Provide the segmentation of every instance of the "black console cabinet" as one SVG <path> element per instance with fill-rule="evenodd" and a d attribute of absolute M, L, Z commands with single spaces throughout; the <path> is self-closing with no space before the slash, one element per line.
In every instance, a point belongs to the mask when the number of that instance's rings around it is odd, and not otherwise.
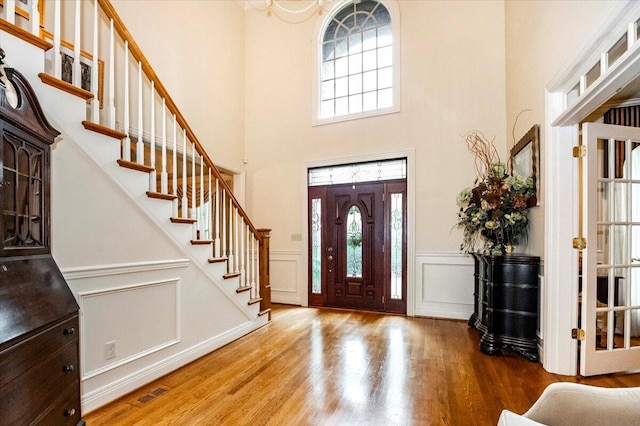
<path fill-rule="evenodd" d="M 484 354 L 496 354 L 507 348 L 515 351 L 532 361 L 538 361 L 538 341 L 536 332 L 538 320 L 539 297 L 538 278 L 540 266 L 540 257 L 518 255 L 496 256 L 474 254 L 475 263 L 474 304 L 474 312 L 468 322 L 469 326 L 474 327 L 481 332 L 480 349 Z"/>

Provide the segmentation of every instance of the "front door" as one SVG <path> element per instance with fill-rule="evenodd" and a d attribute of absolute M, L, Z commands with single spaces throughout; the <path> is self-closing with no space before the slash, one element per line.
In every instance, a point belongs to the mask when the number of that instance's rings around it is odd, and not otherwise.
<path fill-rule="evenodd" d="M 310 213 L 310 276 L 309 305 L 316 305 L 390 312 L 406 313 L 406 181 L 391 181 L 309 187 Z"/>
<path fill-rule="evenodd" d="M 640 129 L 636 128 L 587 122 L 583 127 L 583 143 L 586 147 L 586 156 L 582 157 L 583 223 L 586 246 L 582 253 L 581 282 L 581 322 L 585 337 L 580 349 L 580 374 L 592 375 L 640 369 Z"/>

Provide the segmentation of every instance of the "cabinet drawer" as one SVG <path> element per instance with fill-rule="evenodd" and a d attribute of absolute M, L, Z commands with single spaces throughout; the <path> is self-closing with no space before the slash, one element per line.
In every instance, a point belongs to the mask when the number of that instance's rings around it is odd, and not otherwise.
<path fill-rule="evenodd" d="M 63 394 L 72 390 L 79 391 L 78 359 L 78 345 L 76 339 L 67 345 L 54 352 L 41 362 L 36 364 L 27 372 L 0 388 L 0 413 L 2 413 L 2 422 L 13 425 L 30 423 L 49 410 L 50 406 Z"/>
<path fill-rule="evenodd" d="M 60 348 L 78 340 L 78 317 L 76 315 L 65 321 L 59 323 L 5 350 L 0 353 L 0 389 L 4 388 L 7 384 L 33 368 L 55 352 Z"/>
<path fill-rule="evenodd" d="M 516 285 L 496 283 L 490 285 L 489 296 L 491 303 L 491 307 L 498 310 L 502 309 L 536 314 L 538 309 L 538 290 L 537 286 L 525 285 Z"/>
<path fill-rule="evenodd" d="M 41 413 L 39 418 L 34 421 L 34 425 L 51 426 L 55 425 L 58 426 L 76 426 L 80 420 L 80 403 L 79 386 L 77 385 L 62 395 L 56 400 L 46 412 Z"/>

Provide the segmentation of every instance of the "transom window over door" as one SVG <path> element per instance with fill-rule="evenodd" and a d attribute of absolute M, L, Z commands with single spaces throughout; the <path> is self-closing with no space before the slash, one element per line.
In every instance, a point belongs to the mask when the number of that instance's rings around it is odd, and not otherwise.
<path fill-rule="evenodd" d="M 363 0 L 358 2 L 350 1 L 335 12 L 323 25 L 318 42 L 319 56 L 317 102 L 315 124 L 319 124 L 399 111 L 399 87 L 397 18 L 393 14 L 394 9 L 387 7 L 385 3 L 375 0 Z"/>

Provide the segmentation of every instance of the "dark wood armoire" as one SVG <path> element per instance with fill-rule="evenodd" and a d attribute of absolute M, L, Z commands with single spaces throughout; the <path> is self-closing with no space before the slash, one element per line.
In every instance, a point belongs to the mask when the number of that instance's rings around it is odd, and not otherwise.
<path fill-rule="evenodd" d="M 47 121 L 31 86 L 22 74 L 3 65 L 4 53 L 0 50 L 0 138 L 2 145 L 0 152 L 0 227 L 3 239 L 0 245 L 0 424 L 13 425 L 33 424 L 48 425 L 75 425 L 85 423 L 81 420 L 80 399 L 78 305 L 51 254 L 50 245 L 50 149 L 59 133 Z"/>

